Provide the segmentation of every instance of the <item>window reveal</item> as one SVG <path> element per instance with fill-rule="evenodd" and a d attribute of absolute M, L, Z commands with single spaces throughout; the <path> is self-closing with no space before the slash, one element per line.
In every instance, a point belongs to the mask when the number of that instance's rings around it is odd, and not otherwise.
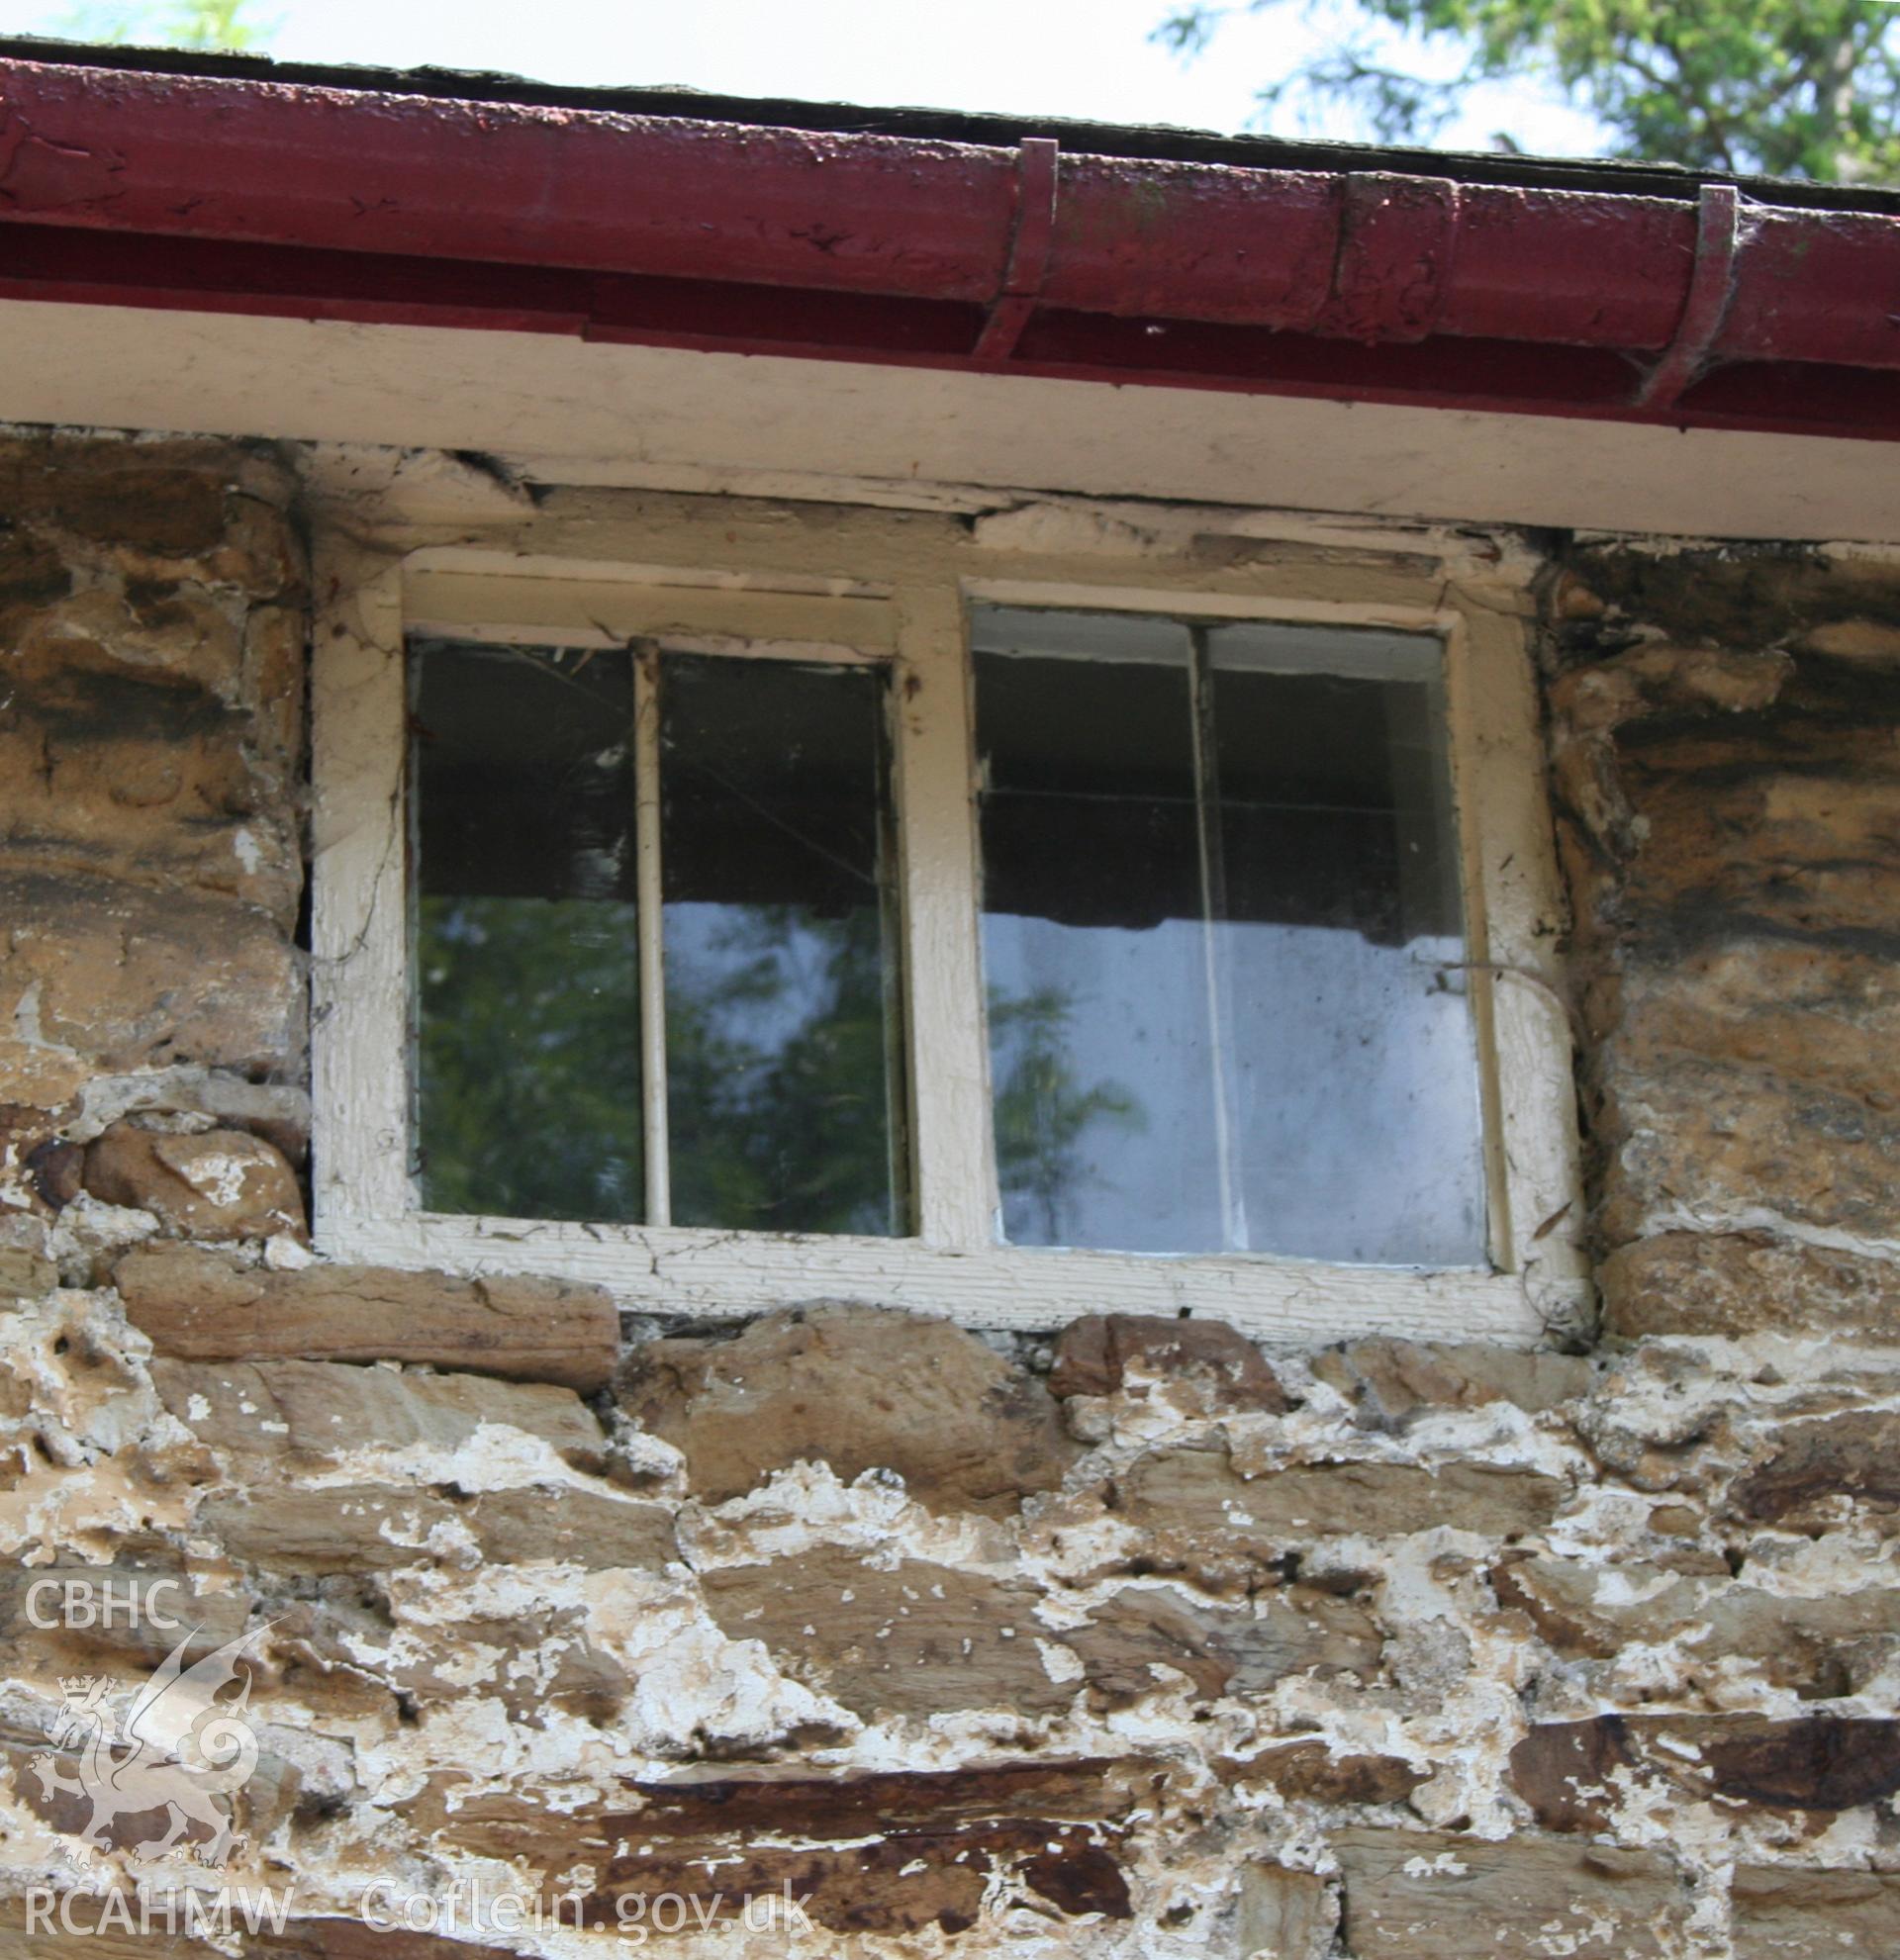
<path fill-rule="evenodd" d="M 973 619 L 992 1073 L 1003 1233 L 1009 1243 L 1158 1252 L 1259 1251 L 1359 1263 L 1481 1264 L 1485 1249 L 1484 1178 L 1476 1056 L 1469 1004 L 1441 678 L 1442 644 L 1432 635 L 991 607 Z"/>
<path fill-rule="evenodd" d="M 874 667 L 432 640 L 413 646 L 417 870 L 417 1134 L 425 1208 L 510 1217 L 888 1236 L 909 1229 L 882 673 Z"/>

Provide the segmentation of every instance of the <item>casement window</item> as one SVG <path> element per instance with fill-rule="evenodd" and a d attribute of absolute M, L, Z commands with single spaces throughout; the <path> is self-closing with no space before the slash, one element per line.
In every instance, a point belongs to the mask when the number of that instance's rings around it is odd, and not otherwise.
<path fill-rule="evenodd" d="M 589 1276 L 653 1309 L 733 1314 L 811 1297 L 867 1298 L 998 1325 L 1049 1325 L 1087 1309 L 1211 1313 L 1289 1338 L 1354 1331 L 1523 1334 L 1576 1291 L 1566 1027 L 1540 971 L 1550 873 L 1521 625 L 1495 605 L 1460 608 L 1443 580 L 1411 604 L 1355 599 L 1346 568 L 1270 587 L 1169 564 L 1025 567 L 969 550 L 892 563 L 886 526 L 869 525 L 862 578 L 758 563 L 709 499 L 671 544 L 686 564 L 427 550 L 361 579 L 317 648 L 319 1242 L 337 1256 Z"/>
<path fill-rule="evenodd" d="M 879 666 L 618 647 L 607 649 L 428 638 L 411 640 L 416 1180 L 427 1212 L 616 1224 L 892 1237 L 910 1231 L 900 947 L 888 767 L 888 674 Z"/>

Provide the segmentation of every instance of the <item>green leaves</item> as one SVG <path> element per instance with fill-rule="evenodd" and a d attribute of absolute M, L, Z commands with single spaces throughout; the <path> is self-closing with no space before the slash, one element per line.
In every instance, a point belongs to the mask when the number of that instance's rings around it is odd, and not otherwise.
<path fill-rule="evenodd" d="M 58 22 L 59 32 L 77 39 L 112 45 L 123 44 L 163 45 L 217 51 L 260 50 L 275 29 L 262 27 L 246 15 L 249 0 L 168 0 L 168 4 L 140 4 L 140 0 L 96 0 L 73 8 Z"/>
<path fill-rule="evenodd" d="M 1900 10 L 1877 0 L 1356 0 L 1364 29 L 1260 91 L 1267 110 L 1343 101 L 1361 108 L 1379 140 L 1429 141 L 1480 82 L 1515 82 L 1554 89 L 1592 113 L 1612 133 L 1611 153 L 1703 169 L 1848 180 L 1900 177 Z M 1189 55 L 1203 47 L 1231 7 L 1189 3 L 1159 27 L 1156 38 Z M 1406 64 L 1407 43 L 1451 46 L 1463 63 L 1450 80 L 1422 78 Z M 1249 0 L 1246 11 L 1263 12 L 1288 0 Z"/>

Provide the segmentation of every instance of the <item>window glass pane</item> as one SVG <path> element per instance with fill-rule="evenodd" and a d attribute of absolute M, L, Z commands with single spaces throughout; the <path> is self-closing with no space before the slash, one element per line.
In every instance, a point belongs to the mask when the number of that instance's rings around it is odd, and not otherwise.
<path fill-rule="evenodd" d="M 1439 687 L 1440 643 L 1423 635 L 1252 625 L 1197 627 L 1152 618 L 981 608 L 974 622 L 983 795 L 984 926 L 1004 1234 L 1011 1242 L 1169 1252 L 1263 1251 L 1350 1262 L 1481 1264 L 1484 1251 L 1480 1126 Z"/>
<path fill-rule="evenodd" d="M 1218 1186 L 1210 1114 L 1214 1085 L 1201 923 L 1188 633 L 1175 622 L 996 610 L 978 615 L 975 647 L 978 749 L 982 764 L 983 929 L 1003 1233 L 1010 1244 L 1095 1246 L 1134 1251 L 1197 1251 L 1220 1245 Z M 1078 659 L 1093 647 L 1109 657 Z"/>
<path fill-rule="evenodd" d="M 536 1218 L 637 1222 L 642 1212 L 642 1160 L 629 659 L 623 654 L 422 641 L 413 648 L 417 865 L 418 1128 L 423 1201 L 428 1210 Z"/>
<path fill-rule="evenodd" d="M 1437 641 L 1414 636 L 1236 627 L 1210 633 L 1212 741 L 1225 905 L 1214 935 L 1232 1112 L 1237 1244 L 1315 1259 L 1378 1263 L 1481 1264 L 1485 1249 L 1480 1119 L 1444 733 Z M 1274 671 L 1290 653 L 1310 671 Z"/>
<path fill-rule="evenodd" d="M 663 878 L 673 1222 L 765 1231 L 899 1235 L 909 1230 L 893 913 L 888 867 L 884 676 L 871 667 L 808 667 L 772 659 L 667 656 L 662 671 Z"/>

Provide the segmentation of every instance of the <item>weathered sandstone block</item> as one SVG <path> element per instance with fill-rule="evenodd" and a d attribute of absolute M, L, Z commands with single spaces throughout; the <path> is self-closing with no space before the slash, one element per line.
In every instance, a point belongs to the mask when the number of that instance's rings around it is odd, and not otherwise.
<path fill-rule="evenodd" d="M 602 1814 L 592 1820 L 607 1834 L 634 1833 L 650 1842 L 721 1832 L 808 1833 L 815 1837 L 850 1838 L 887 1824 L 932 1824 L 942 1827 L 993 1818 L 1034 1818 L 1067 1822 L 1112 1822 L 1159 1793 L 1166 1772 L 1142 1759 L 1052 1757 L 1045 1759 L 983 1762 L 948 1770 L 839 1771 L 777 1764 L 727 1773 L 697 1771 L 660 1781 L 640 1780 L 631 1786 L 640 1808 Z"/>
<path fill-rule="evenodd" d="M 1558 1950 L 1572 1960 L 1675 1960 L 1689 1909 L 1688 1895 L 1667 1860 L 1657 1854 L 1521 1836 L 1498 1842 L 1447 1834 L 1350 1829 L 1333 1833 L 1330 1841 L 1344 1875 L 1345 1919 L 1355 1954 L 1370 1960 L 1469 1960 L 1477 1934 L 1484 1952 L 1501 1960 L 1543 1959 Z"/>
<path fill-rule="evenodd" d="M 260 1075 L 296 1072 L 302 1064 L 305 1005 L 297 959 L 285 932 L 264 912 L 234 899 L 180 891 L 157 893 L 127 884 L 72 874 L 0 874 L 0 914 L 8 923 L 0 948 L 0 1016 L 17 1028 L 30 1023 L 50 1052 L 70 1051 L 105 1071 L 192 1064 Z"/>
<path fill-rule="evenodd" d="M 1831 1814 L 1880 1802 L 1900 1789 L 1900 1722 L 1820 1716 L 1786 1722 L 1758 1716 L 1609 1715 L 1574 1723 L 1539 1725 L 1511 1752 L 1511 1782 L 1547 1829 L 1591 1832 L 1606 1829 L 1631 1777 L 1662 1784 L 1677 1801 L 1722 1798 L 1733 1804 Z"/>
<path fill-rule="evenodd" d="M 0 716 L 0 856 L 11 870 L 79 871 L 146 887 L 167 886 L 229 894 L 264 911 L 286 930 L 293 924 L 302 878 L 288 754 L 260 758 L 251 740 L 257 726 L 245 703 L 241 633 L 228 601 L 192 587 L 145 587 L 143 601 L 96 587 L 37 618 L 0 656 L 10 689 L 8 712 Z"/>
<path fill-rule="evenodd" d="M 1332 1888 L 1320 1876 L 1280 1866 L 1254 1863 L 1242 1868 L 1236 1929 L 1239 1960 L 1258 1960 L 1258 1956 L 1273 1956 L 1275 1960 L 1327 1960 L 1333 1950 L 1333 1935 L 1339 1919 L 1339 1902 Z"/>
<path fill-rule="evenodd" d="M 396 1360 L 560 1384 L 588 1393 L 609 1380 L 618 1353 L 619 1322 L 609 1294 L 592 1286 L 504 1277 L 458 1280 L 442 1274 L 320 1263 L 288 1272 L 242 1264 L 225 1256 L 177 1245 L 135 1251 L 120 1261 L 114 1275 L 129 1318 L 164 1355 L 185 1359 Z"/>
<path fill-rule="evenodd" d="M 499 1618 L 476 1613 L 443 1625 L 403 1620 L 394 1626 L 385 1617 L 333 1591 L 328 1597 L 275 1609 L 270 1646 L 299 1697 L 334 1715 L 344 1714 L 353 1695 L 361 1711 L 385 1710 L 400 1696 L 429 1708 L 479 1697 L 500 1701 L 512 1721 L 536 1725 L 550 1709 L 599 1721 L 612 1720 L 630 1694 L 633 1682 L 616 1660 L 589 1642 L 584 1614 L 575 1608 L 542 1609 L 524 1618 Z"/>
<path fill-rule="evenodd" d="M 1061 1335 L 1049 1380 L 1051 1393 L 1064 1398 L 1074 1395 L 1105 1396 L 1122 1391 L 1132 1375 L 1137 1382 L 1157 1380 L 1184 1384 L 1193 1403 L 1209 1412 L 1246 1411 L 1283 1413 L 1288 1403 L 1277 1377 L 1256 1347 L 1233 1328 L 1219 1321 L 1120 1315 L 1088 1315 L 1071 1323 Z"/>
<path fill-rule="evenodd" d="M 65 1049 L 13 1038 L 0 1038 L 0 1090 L 13 1113 L 9 1127 L 18 1125 L 27 1111 L 55 1111 L 74 1101 L 94 1072 L 89 1060 Z"/>
<path fill-rule="evenodd" d="M 1128 1820 L 1140 1797 L 1152 1801 L 1158 1776 L 1140 1761 L 1071 1760 L 975 1766 L 944 1772 L 811 1774 L 783 1770 L 635 1784 L 643 1807 L 590 1820 L 617 1848 L 600 1891 L 590 1901 L 590 1923 L 614 1924 L 618 1901 L 675 1893 L 709 1903 L 722 1889 L 727 1928 L 738 1920 L 742 1895 L 765 1896 L 792 1879 L 794 1895 L 810 1894 L 806 1911 L 816 1923 L 840 1932 L 965 1932 L 975 1923 L 995 1872 L 1065 1916 L 1129 1917 L 1132 1904 L 1118 1858 Z"/>
<path fill-rule="evenodd" d="M 1900 1341 L 1900 1265 L 1884 1259 L 1781 1240 L 1765 1231 L 1700 1234 L 1681 1231 L 1661 1234 L 1617 1248 L 1599 1268 L 1598 1276 L 1607 1330 L 1628 1340 L 1655 1334 L 1741 1336 L 1759 1331 L 1860 1333 Z"/>
<path fill-rule="evenodd" d="M 70 1676 L 117 1664 L 154 1667 L 189 1633 L 188 1656 L 193 1662 L 244 1631 L 253 1602 L 243 1589 L 220 1590 L 190 1576 L 179 1561 L 124 1555 L 107 1566 L 64 1563 L 0 1573 L 0 1646 L 13 1670 Z M 66 1604 L 69 1592 L 79 1606 L 84 1625 L 70 1624 Z M 110 1619 L 99 1609 L 108 1596 L 118 1604 Z"/>
<path fill-rule="evenodd" d="M 1884 667 L 1900 666 L 1900 627 L 1891 621 L 1861 616 L 1827 619 L 1803 632 L 1799 643 L 1801 650 L 1831 658 Z"/>
<path fill-rule="evenodd" d="M 1734 1960 L 1841 1960 L 1842 1955 L 1870 1956 L 1900 1953 L 1900 1874 L 1799 1868 L 1743 1866 L 1736 1870 L 1731 1886 Z"/>
<path fill-rule="evenodd" d="M 1744 1478 L 1731 1493 L 1730 1508 L 1742 1519 L 1790 1531 L 1819 1530 L 1857 1515 L 1884 1522 L 1900 1509 L 1900 1412 L 1858 1411 L 1787 1426 L 1779 1446 L 1762 1465 Z"/>
<path fill-rule="evenodd" d="M 259 1490 L 214 1495 L 201 1502 L 194 1519 L 196 1537 L 241 1561 L 268 1571 L 292 1573 L 368 1572 L 435 1562 L 465 1562 L 461 1540 L 450 1528 L 460 1513 L 450 1501 L 432 1491 L 362 1485 L 314 1490 Z"/>
<path fill-rule="evenodd" d="M 1625 723 L 1656 714 L 1758 711 L 1771 706 L 1790 679 L 1792 666 L 1786 654 L 1651 642 L 1555 676 L 1549 687 L 1550 706 L 1570 734 L 1581 736 L 1611 735 Z"/>
<path fill-rule="evenodd" d="M 1809 1227 L 1878 1239 L 1900 1236 L 1900 1116 L 1850 1092 L 1762 1069 L 1682 1057 L 1640 1076 L 1619 1076 L 1610 1113 L 1613 1133 L 1619 1111 L 1628 1134 L 1606 1181 L 1602 1229 L 1613 1243 L 1638 1235 L 1655 1212 L 1672 1214 L 1681 1195 L 1744 1222 L 1763 1208 Z"/>
<path fill-rule="evenodd" d="M 1616 1070 L 1640 1077 L 1674 1061 L 1690 1058 L 1731 1068 L 1748 1068 L 1879 1103 L 1900 1093 L 1900 969 L 1879 951 L 1847 945 L 1750 935 L 1722 939 L 1669 962 L 1644 962 L 1627 971 L 1614 1049 Z"/>
<path fill-rule="evenodd" d="M 662 1565 L 676 1554 L 672 1517 L 664 1508 L 573 1489 L 528 1487 L 481 1493 L 459 1502 L 431 1490 L 368 1484 L 311 1489 L 262 1489 L 212 1496 L 199 1504 L 193 1530 L 244 1563 L 277 1573 L 340 1573 L 438 1563 L 463 1566 L 475 1558 L 504 1565 L 574 1561 L 590 1569 L 647 1568 Z"/>
<path fill-rule="evenodd" d="M 1296 1586 L 1264 1596 L 1250 1611 L 1212 1612 L 1185 1605 L 1171 1590 L 1129 1587 L 1095 1610 L 1086 1627 L 1065 1630 L 1060 1637 L 1082 1658 L 1092 1695 L 1109 1707 L 1127 1706 L 1181 1674 L 1191 1683 L 1196 1700 L 1268 1692 L 1285 1675 L 1352 1673 L 1369 1682 L 1377 1672 L 1384 1640 L 1378 1625 L 1362 1605 L 1306 1587 Z"/>
<path fill-rule="evenodd" d="M 1146 1530 L 1242 1537 L 1267 1545 L 1335 1535 L 1403 1536 L 1444 1526 L 1506 1540 L 1549 1525 L 1565 1495 L 1559 1480 L 1527 1470 L 1453 1462 L 1437 1470 L 1415 1465 L 1347 1461 L 1265 1470 L 1252 1478 L 1238 1474 L 1225 1455 L 1205 1449 L 1157 1450 L 1137 1460 L 1115 1484 L 1112 1507 Z"/>
<path fill-rule="evenodd" d="M 684 1450 L 695 1495 L 713 1503 L 745 1493 L 770 1472 L 803 1459 L 827 1463 L 845 1481 L 873 1468 L 895 1470 L 915 1499 L 935 1510 L 1008 1515 L 1027 1494 L 1055 1489 L 1078 1450 L 1062 1431 L 1058 1408 L 1039 1379 L 1011 1366 L 972 1335 L 950 1324 L 898 1311 L 827 1307 L 766 1318 L 729 1341 L 662 1340 L 634 1353 L 618 1387 L 621 1404 L 644 1428 Z"/>
<path fill-rule="evenodd" d="M 1436 1409 L 1473 1408 L 1503 1400 L 1537 1414 L 1586 1393 L 1592 1380 L 1592 1364 L 1582 1357 L 1521 1352 L 1479 1345 L 1423 1344 L 1387 1338 L 1361 1341 L 1321 1353 L 1313 1361 L 1314 1375 L 1353 1399 L 1369 1426 L 1400 1429 L 1420 1414 Z"/>
<path fill-rule="evenodd" d="M 88 1148 L 84 1171 L 85 1187 L 104 1202 L 150 1211 L 164 1229 L 181 1237 L 207 1239 L 266 1238 L 283 1232 L 307 1238 L 304 1204 L 295 1172 L 275 1146 L 243 1131 L 218 1130 L 174 1136 L 125 1123 L 114 1125 Z"/>
<path fill-rule="evenodd" d="M 1608 1828 L 1615 1810 L 1626 1794 L 1611 1780 L 1616 1771 L 1633 1769 L 1637 1753 L 1629 1735 L 1626 1717 L 1608 1716 L 1574 1723 L 1537 1725 L 1511 1751 L 1508 1782 L 1544 1829 L 1595 1833 Z"/>
<path fill-rule="evenodd" d="M 1402 1803 L 1431 1774 L 1400 1758 L 1381 1754 L 1333 1753 L 1325 1742 L 1298 1742 L 1283 1746 L 1271 1745 L 1246 1761 L 1243 1782 L 1268 1785 L 1286 1797 L 1301 1798 L 1329 1806 Z"/>
<path fill-rule="evenodd" d="M 461 1506 L 486 1560 L 512 1565 L 550 1561 L 579 1564 L 590 1570 L 659 1567 L 678 1556 L 672 1513 L 663 1506 L 620 1499 L 565 1487 L 523 1486 L 480 1493 Z"/>
<path fill-rule="evenodd" d="M 116 455 L 103 448 L 88 458 L 68 454 L 48 487 L 51 494 L 50 516 L 60 527 L 97 542 L 175 559 L 207 555 L 223 545 L 227 520 L 227 492 L 219 472 L 195 463 L 189 449 L 180 447 L 176 463 L 142 448 L 123 447 Z M 216 451 L 203 460 L 214 462 Z"/>
<path fill-rule="evenodd" d="M 909 1559 L 881 1571 L 847 1550 L 824 1548 L 765 1564 L 714 1570 L 702 1579 L 710 1613 L 730 1639 L 763 1639 L 781 1668 L 862 1715 L 889 1712 L 921 1716 L 944 1710 L 999 1708 L 1035 1715 L 1065 1707 L 1074 1699 L 1081 1670 L 1072 1660 L 1057 1679 L 1038 1642 L 1058 1639 L 1033 1615 L 1039 1592 L 1028 1582 L 999 1580 Z"/>
<path fill-rule="evenodd" d="M 1900 1587 L 1871 1585 L 1862 1590 L 1819 1597 L 1784 1596 L 1721 1577 L 1676 1574 L 1630 1558 L 1602 1566 L 1539 1557 L 1500 1564 L 1490 1576 L 1500 1602 L 1527 1612 L 1541 1636 L 1564 1657 L 1608 1659 L 1634 1643 L 1657 1644 L 1680 1638 L 1697 1661 L 1752 1660 L 1770 1684 L 1810 1692 L 1877 1670 L 1886 1651 L 1900 1648 Z"/>
<path fill-rule="evenodd" d="M 294 1360 L 261 1362 L 191 1362 L 160 1357 L 152 1362 L 152 1379 L 166 1408 L 204 1441 L 220 1449 L 267 1459 L 332 1460 L 363 1449 L 455 1448 L 483 1431 L 518 1431 L 542 1440 L 577 1467 L 597 1472 L 605 1462 L 606 1443 L 598 1420 L 571 1389 L 465 1374 L 399 1373 L 384 1367 Z"/>
<path fill-rule="evenodd" d="M 839 1934 L 964 1934 L 976 1925 L 997 1873 L 1017 1897 L 1030 1894 L 1044 1917 L 1092 1915 L 1124 1920 L 1133 1914 L 1127 1883 L 1111 1845 L 1097 1826 L 1003 1820 L 973 1823 L 953 1832 L 896 1829 L 853 1845 L 750 1845 L 741 1849 L 694 1843 L 682 1853 L 616 1859 L 608 1866 L 606 1883 L 586 1901 L 587 1926 L 639 1925 L 638 1902 L 666 1903 L 684 1923 L 699 1924 L 692 1903 L 728 1935 L 741 1920 L 744 1900 L 801 1899 L 808 1922 Z"/>
<path fill-rule="evenodd" d="M 57 1284 L 58 1276 L 56 1265 L 41 1254 L 17 1248 L 0 1248 L 0 1303 L 40 1298 Z"/>

